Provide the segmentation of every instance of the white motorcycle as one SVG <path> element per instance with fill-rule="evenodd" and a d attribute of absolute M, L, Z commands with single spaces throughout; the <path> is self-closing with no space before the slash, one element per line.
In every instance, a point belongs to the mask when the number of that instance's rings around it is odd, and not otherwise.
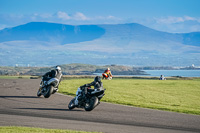
<path fill-rule="evenodd" d="M 42 94 L 45 98 L 49 98 L 51 94 L 53 94 L 58 91 L 59 80 L 57 78 L 53 78 L 48 81 L 44 81 L 42 80 L 40 84 L 39 91 L 38 89 L 37 95 L 39 98 Z"/>

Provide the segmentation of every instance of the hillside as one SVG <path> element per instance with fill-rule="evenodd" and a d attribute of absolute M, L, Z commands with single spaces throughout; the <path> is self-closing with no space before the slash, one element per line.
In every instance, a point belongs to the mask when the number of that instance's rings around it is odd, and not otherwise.
<path fill-rule="evenodd" d="M 126 66 L 112 65 L 100 66 L 85 64 L 66 64 L 64 65 L 59 65 L 61 66 L 63 75 L 94 75 L 94 73 L 103 73 L 108 67 L 112 70 L 112 74 L 115 75 L 142 75 L 146 74 L 144 72 L 133 67 Z M 54 68 L 50 67 L 0 67 L 0 75 L 36 75 L 40 76 Z"/>
<path fill-rule="evenodd" d="M 193 64 L 200 67 L 200 32 L 176 34 L 174 33 L 168 33 L 155 30 L 136 23 L 124 24 L 94 25 L 75 25 L 77 26 L 42 22 L 34 22 L 6 29 L 0 31 L 0 56 L 1 54 L 0 66 L 15 66 L 16 64 L 19 66 L 50 66 L 60 64 L 78 63 L 99 65 L 112 64 L 132 65 L 141 66 L 189 66 Z"/>
<path fill-rule="evenodd" d="M 39 41 L 52 43 L 59 44 L 64 45 L 62 44 L 67 44 L 81 42 L 93 40 L 97 38 L 98 38 L 105 33 L 105 30 L 96 25 L 82 25 L 78 26 L 66 25 L 50 23 L 42 22 L 44 23 L 38 22 L 33 22 L 26 24 L 11 28 L 8 28 L 0 31 L 0 42 L 15 41 L 29 40 L 30 41 Z"/>

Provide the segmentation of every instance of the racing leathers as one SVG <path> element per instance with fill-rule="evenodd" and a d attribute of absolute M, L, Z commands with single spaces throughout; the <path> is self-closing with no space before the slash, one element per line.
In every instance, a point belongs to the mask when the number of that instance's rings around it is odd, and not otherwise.
<path fill-rule="evenodd" d="M 89 88 L 92 86 L 94 86 L 94 91 L 95 90 L 103 89 L 103 83 L 101 82 L 101 78 L 98 76 L 96 76 L 93 82 L 89 83 L 90 84 L 86 84 L 82 86 L 80 86 L 80 89 L 84 91 L 83 95 L 87 95 L 87 92 L 89 92 L 93 91 L 93 89 Z"/>
<path fill-rule="evenodd" d="M 102 73 L 103 79 L 107 79 L 108 77 L 112 77 L 111 71 L 107 69 L 108 70 L 105 70 L 103 74 Z"/>
<path fill-rule="evenodd" d="M 81 91 L 81 94 L 77 95 L 75 99 L 75 105 L 78 105 L 78 101 L 79 97 L 83 98 L 84 100 L 87 96 L 88 92 L 97 91 L 101 89 L 103 89 L 103 83 L 101 82 L 101 78 L 98 76 L 97 75 L 94 79 L 94 81 L 88 84 L 86 84 L 82 86 L 81 85 L 79 89 L 78 87 L 78 91 Z M 94 86 L 94 89 L 89 88 L 92 86 Z"/>
<path fill-rule="evenodd" d="M 55 70 L 50 70 L 52 71 L 48 72 L 41 77 L 43 77 L 42 82 L 43 80 L 44 84 L 51 79 L 54 78 L 58 79 L 59 83 L 60 83 L 62 75 L 62 72 L 56 69 L 53 69 Z"/>

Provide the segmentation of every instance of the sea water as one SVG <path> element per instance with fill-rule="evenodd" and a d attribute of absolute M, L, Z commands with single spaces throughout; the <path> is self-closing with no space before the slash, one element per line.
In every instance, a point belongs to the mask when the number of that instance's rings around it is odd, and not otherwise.
<path fill-rule="evenodd" d="M 147 74 L 145 75 L 119 75 L 122 76 L 144 76 L 157 77 L 161 77 L 159 76 L 164 75 L 164 77 L 180 76 L 183 77 L 200 77 L 200 70 L 142 70 Z M 94 75 L 102 76 L 101 75 L 103 74 L 101 73 L 94 73 Z"/>
<path fill-rule="evenodd" d="M 200 70 L 142 70 L 145 71 L 147 75 L 145 76 L 153 76 L 157 77 L 161 75 L 164 75 L 166 77 L 176 76 L 187 77 L 200 77 Z"/>

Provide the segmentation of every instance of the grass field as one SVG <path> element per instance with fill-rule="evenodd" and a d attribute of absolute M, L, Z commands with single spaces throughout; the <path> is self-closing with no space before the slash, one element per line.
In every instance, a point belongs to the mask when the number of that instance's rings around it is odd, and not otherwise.
<path fill-rule="evenodd" d="M 96 132 L 91 132 L 79 131 L 69 130 L 53 129 L 36 128 L 27 127 L 23 127 L 9 126 L 2 126 L 4 127 L 0 127 L 0 133 L 98 133 Z"/>
<path fill-rule="evenodd" d="M 123 79 L 117 78 L 112 80 L 103 80 L 104 88 L 106 88 L 105 96 L 103 97 L 102 101 L 108 102 L 139 107 L 155 109 L 162 110 L 178 112 L 192 114 L 200 115 L 200 79 L 186 80 L 167 80 L 163 81 L 161 80 L 143 79 Z M 78 87 L 86 83 L 93 81 L 93 78 L 84 78 L 80 79 L 68 79 L 62 81 L 59 88 L 59 92 L 65 94 L 75 96 L 75 93 Z"/>

